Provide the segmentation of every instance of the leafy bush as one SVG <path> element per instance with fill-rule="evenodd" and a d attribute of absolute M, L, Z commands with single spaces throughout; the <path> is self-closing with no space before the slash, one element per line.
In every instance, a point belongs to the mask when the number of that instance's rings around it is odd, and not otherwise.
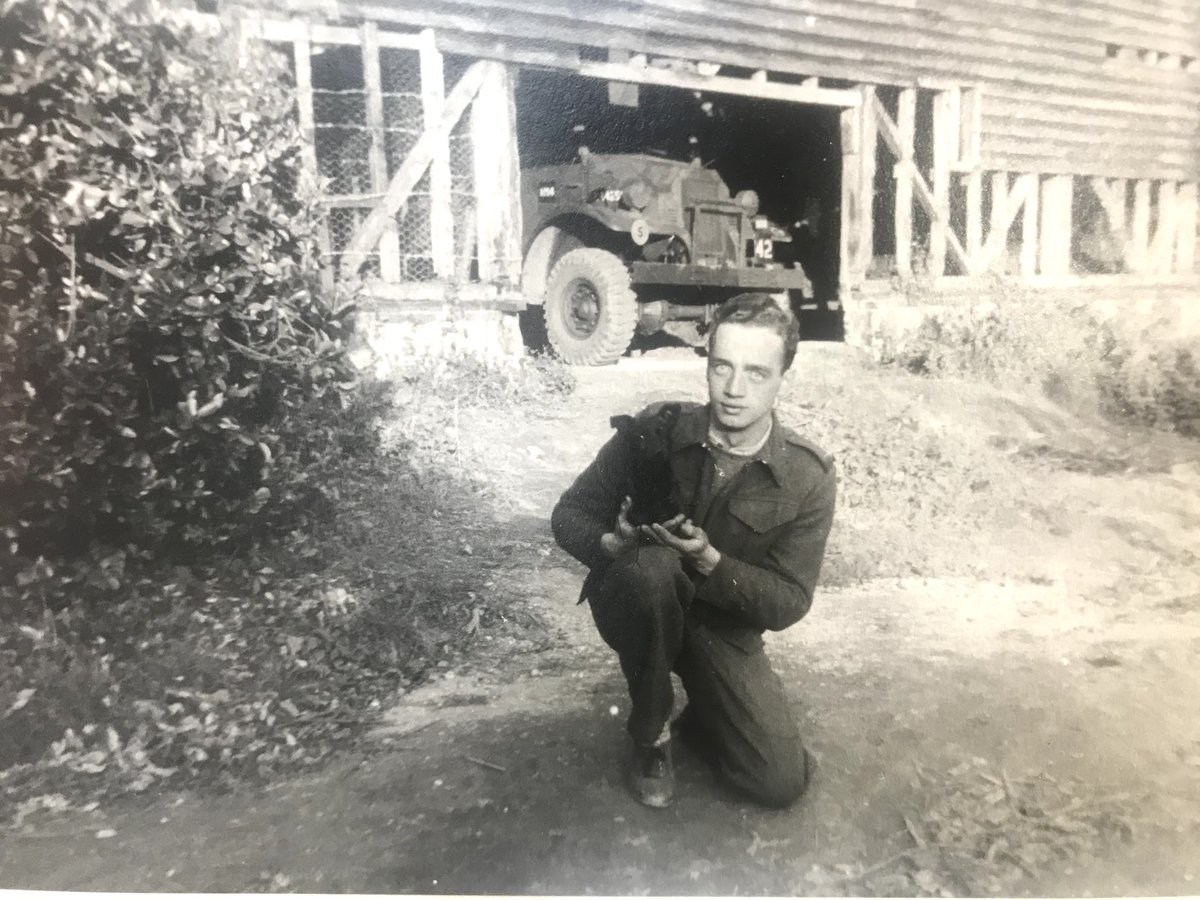
<path fill-rule="evenodd" d="M 21 581 L 31 598 L 37 586 L 89 581 L 97 588 L 117 588 L 129 560 L 159 554 L 188 558 L 302 521 L 328 495 L 322 470 L 348 445 L 343 430 L 354 403 L 354 373 L 344 354 L 348 308 L 336 309 L 321 293 L 315 277 L 315 215 L 300 186 L 300 150 L 285 69 L 264 52 L 239 61 L 228 43 L 196 33 L 151 4 L 117 0 L 0 1 L 0 497 L 0 582 Z M 85 561 L 67 577 L 54 559 Z M 351 443 L 370 439 L 360 427 Z"/>
<path fill-rule="evenodd" d="M 923 311 L 918 326 L 905 332 L 886 336 L 881 354 L 882 362 L 902 366 L 916 374 L 978 378 L 1008 389 L 1031 389 L 1074 411 L 1135 419 L 1151 426 L 1200 436 L 1200 365 L 1176 318 L 1159 309 L 1144 310 L 1129 302 L 1109 311 L 1082 301 L 1068 306 L 1000 281 L 989 290 L 999 301 L 968 306 L 931 307 Z"/>
<path fill-rule="evenodd" d="M 1160 429 L 1173 430 L 1192 437 L 1200 437 L 1200 362 L 1194 348 L 1195 340 L 1187 341 L 1175 336 L 1159 340 L 1150 340 L 1143 335 L 1140 341 L 1120 341 L 1112 353 L 1112 369 L 1102 384 L 1103 397 L 1109 408 L 1123 415 Z"/>
<path fill-rule="evenodd" d="M 894 343 L 885 362 L 898 364 L 917 374 L 979 378 L 1007 389 L 1033 389 L 1060 403 L 1076 407 L 1098 408 L 1098 382 L 1111 368 L 1112 334 L 1084 305 L 1064 307 L 1026 295 L 1016 295 L 1010 288 L 997 303 L 930 308 L 912 334 Z"/>

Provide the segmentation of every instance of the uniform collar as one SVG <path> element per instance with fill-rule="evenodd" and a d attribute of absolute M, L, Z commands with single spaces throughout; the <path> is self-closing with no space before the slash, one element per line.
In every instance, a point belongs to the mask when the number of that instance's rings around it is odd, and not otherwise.
<path fill-rule="evenodd" d="M 683 412 L 677 421 L 674 431 L 674 449 L 678 452 L 692 446 L 699 446 L 707 448 L 707 437 L 710 419 L 710 405 L 704 404 Z M 760 451 L 750 459 L 761 460 L 770 472 L 777 485 L 783 486 L 787 460 L 785 427 L 781 425 L 773 409 L 772 414 L 772 426 L 766 443 Z"/>

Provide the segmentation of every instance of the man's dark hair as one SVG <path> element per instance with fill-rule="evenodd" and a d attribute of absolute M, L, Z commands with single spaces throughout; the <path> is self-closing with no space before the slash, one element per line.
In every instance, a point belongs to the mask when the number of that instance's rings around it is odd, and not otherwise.
<path fill-rule="evenodd" d="M 800 336 L 799 324 L 795 316 L 766 293 L 744 293 L 736 296 L 718 307 L 715 313 L 709 339 L 709 352 L 720 324 L 734 323 L 766 328 L 782 337 L 784 345 L 783 371 L 787 371 L 793 362 Z"/>

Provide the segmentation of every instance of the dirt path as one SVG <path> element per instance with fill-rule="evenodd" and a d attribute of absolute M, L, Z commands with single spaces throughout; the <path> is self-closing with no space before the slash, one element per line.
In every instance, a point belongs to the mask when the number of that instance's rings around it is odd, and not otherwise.
<path fill-rule="evenodd" d="M 47 833 L 6 837 L 0 848 L 0 886 L 103 890 L 678 894 L 1195 894 L 1200 874 L 1200 586 L 1158 539 L 1200 519 L 1200 472 L 1165 441 L 1166 463 L 1120 478 L 1063 472 L 1044 486 L 1088 507 L 1086 516 L 1066 505 L 1028 553 L 1038 564 L 1023 572 L 993 563 L 977 576 L 888 578 L 821 590 L 810 618 L 767 643 L 793 695 L 820 766 L 814 788 L 793 811 L 762 811 L 723 791 L 697 760 L 680 756 L 678 803 L 666 812 L 639 808 L 621 788 L 623 683 L 585 608 L 573 605 L 582 574 L 551 542 L 545 520 L 557 495 L 605 437 L 607 416 L 664 396 L 699 395 L 701 363 L 680 350 L 583 373 L 575 411 L 556 419 L 508 423 L 504 448 L 483 447 L 499 479 L 522 484 L 509 500 L 511 535 L 529 541 L 533 560 L 496 573 L 493 604 L 524 601 L 551 622 L 549 642 L 483 634 L 483 652 L 471 671 L 449 672 L 403 699 L 362 749 L 317 774 L 225 797 L 165 796 L 149 807 L 107 811 Z M 808 390 L 823 391 L 820 372 L 843 351 L 825 350 L 809 363 Z M 981 560 L 1000 542 L 1015 553 L 1020 542 L 997 533 L 979 535 Z M 970 847 L 986 851 L 986 866 L 968 860 Z M 1058 847 L 1066 858 L 1037 858 L 1044 847 Z"/>

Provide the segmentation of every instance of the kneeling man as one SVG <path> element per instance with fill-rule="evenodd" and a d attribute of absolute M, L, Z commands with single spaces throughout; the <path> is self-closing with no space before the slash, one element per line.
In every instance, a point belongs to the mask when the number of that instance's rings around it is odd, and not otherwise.
<path fill-rule="evenodd" d="M 551 517 L 557 543 L 590 569 L 582 590 L 602 639 L 616 651 L 633 703 L 626 727 L 634 742 L 628 777 L 635 796 L 648 806 L 667 807 L 675 792 L 671 754 L 672 670 L 681 678 L 689 703 L 678 723 L 681 738 L 709 751 L 721 776 L 733 787 L 761 803 L 782 808 L 797 799 L 807 787 L 809 762 L 781 683 L 764 653 L 762 631 L 785 629 L 809 610 L 833 516 L 836 480 L 831 458 L 777 421 L 773 406 L 796 351 L 800 331 L 794 318 L 766 294 L 741 294 L 718 309 L 710 338 L 707 367 L 708 405 L 686 404 L 669 420 L 668 447 L 671 497 L 680 514 L 664 522 L 635 526 L 629 520 L 638 498 L 628 496 L 638 464 L 636 444 L 615 435 L 562 496 Z M 638 421 L 658 415 L 661 403 L 639 413 Z"/>

